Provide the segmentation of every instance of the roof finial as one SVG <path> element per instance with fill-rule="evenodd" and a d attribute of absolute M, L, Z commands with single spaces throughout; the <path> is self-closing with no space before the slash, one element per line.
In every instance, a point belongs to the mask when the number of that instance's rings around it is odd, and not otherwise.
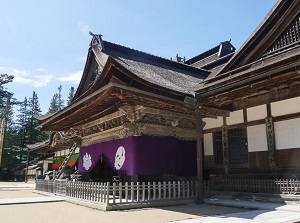
<path fill-rule="evenodd" d="M 89 34 L 94 37 L 92 39 L 90 45 L 91 46 L 99 46 L 101 49 L 101 51 L 104 51 L 104 47 L 103 42 L 101 36 L 102 38 L 102 34 L 95 34 L 90 31 L 89 30 Z"/>

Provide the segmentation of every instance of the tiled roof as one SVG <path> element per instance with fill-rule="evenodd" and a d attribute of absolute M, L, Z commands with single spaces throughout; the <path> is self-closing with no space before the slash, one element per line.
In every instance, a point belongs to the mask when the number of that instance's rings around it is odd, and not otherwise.
<path fill-rule="evenodd" d="M 107 54 L 114 59 L 114 60 L 133 74 L 145 81 L 159 86 L 165 88 L 179 92 L 185 93 L 188 91 L 193 91 L 199 88 L 200 84 L 209 74 L 209 72 L 203 69 L 196 68 L 185 64 L 159 57 L 129 48 L 105 41 L 103 41 L 104 49 L 97 51 L 94 50 L 97 59 L 103 63 L 107 60 Z"/>
<path fill-rule="evenodd" d="M 186 61 L 185 63 L 189 65 L 194 65 L 203 69 L 207 69 L 205 68 L 204 68 L 207 64 L 211 64 L 212 63 L 216 60 L 220 60 L 219 59 L 235 52 L 235 47 L 229 42 L 231 41 L 226 41 L 222 42 L 218 45 L 214 47 L 209 50 L 202 53 Z"/>

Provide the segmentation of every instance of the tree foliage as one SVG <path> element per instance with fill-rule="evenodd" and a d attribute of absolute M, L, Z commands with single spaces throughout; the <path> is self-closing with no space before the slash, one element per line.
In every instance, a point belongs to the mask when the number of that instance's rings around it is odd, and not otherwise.
<path fill-rule="evenodd" d="M 70 105 L 74 97 L 75 93 L 75 89 L 73 86 L 69 89 L 69 93 L 67 101 L 67 105 Z"/>
<path fill-rule="evenodd" d="M 63 109 L 64 107 L 64 99 L 63 99 L 61 91 L 62 91 L 62 87 L 61 84 L 58 88 L 58 93 L 55 93 L 52 98 L 50 102 L 50 106 L 48 110 L 48 114 L 57 112 Z"/>
<path fill-rule="evenodd" d="M 25 165 L 27 158 L 27 145 L 33 144 L 44 141 L 48 139 L 48 133 L 39 131 L 38 127 L 38 123 L 35 117 L 41 115 L 41 111 L 37 94 L 33 91 L 31 98 L 25 97 L 24 100 L 19 102 L 13 98 L 13 93 L 6 90 L 5 85 L 13 81 L 13 76 L 5 74 L 0 74 L 0 124 L 2 119 L 6 120 L 6 125 L 4 139 L 2 158 L 0 168 L 0 180 L 7 179 L 9 171 L 20 165 Z M 64 108 L 65 101 L 62 95 L 62 87 L 61 84 L 58 88 L 58 92 L 53 95 L 50 105 L 48 113 L 58 112 Z M 71 86 L 67 100 L 67 105 L 70 104 L 74 96 L 75 91 L 74 87 Z M 30 153 L 29 161 L 30 160 L 40 157 L 38 155 Z M 14 110 L 18 111 L 15 117 L 14 115 Z"/>

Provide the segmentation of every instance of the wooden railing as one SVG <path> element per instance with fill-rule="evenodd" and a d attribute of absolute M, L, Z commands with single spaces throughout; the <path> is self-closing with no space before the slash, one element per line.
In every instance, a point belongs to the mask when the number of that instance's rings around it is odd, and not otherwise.
<path fill-rule="evenodd" d="M 110 183 L 108 182 L 103 182 L 99 183 L 93 182 L 88 182 L 76 181 L 74 182 L 68 181 L 66 189 L 66 196 L 72 197 L 75 198 L 88 200 L 98 202 L 104 203 L 108 203 L 110 196 Z"/>
<path fill-rule="evenodd" d="M 185 200 L 193 200 L 197 196 L 196 191 L 196 182 L 194 181 L 163 182 L 133 183 L 110 183 L 90 182 L 59 180 L 36 180 L 36 189 L 39 190 L 85 200 L 96 202 L 104 203 L 109 206 L 120 204 L 130 204 L 163 202 Z M 203 189 L 206 196 L 209 196 L 211 191 L 238 192 L 263 193 L 300 194 L 300 180 L 296 179 L 231 179 L 215 178 L 209 181 L 204 181 Z"/>
<path fill-rule="evenodd" d="M 53 180 L 46 180 L 36 179 L 36 184 L 35 189 L 41 191 L 52 193 L 55 193 L 55 181 Z"/>
<path fill-rule="evenodd" d="M 116 183 L 110 184 L 109 182 L 105 183 L 95 182 L 83 182 L 79 181 L 75 182 L 64 180 L 36 180 L 36 189 L 39 190 L 67 196 L 91 201 L 104 203 L 108 205 L 123 204 L 147 202 L 164 202 L 174 200 L 193 200 L 196 195 L 196 183 L 193 181 L 164 182 L 132 183 L 134 182 L 124 184 L 120 183 Z"/>
<path fill-rule="evenodd" d="M 271 193 L 292 194 L 300 194 L 300 179 L 229 179 L 219 178 L 215 178 L 210 181 L 210 191 L 224 191 L 239 192 L 262 193 Z"/>

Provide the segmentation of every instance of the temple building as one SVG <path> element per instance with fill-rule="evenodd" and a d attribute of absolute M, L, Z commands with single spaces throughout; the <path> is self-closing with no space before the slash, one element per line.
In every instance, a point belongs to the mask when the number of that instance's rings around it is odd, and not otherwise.
<path fill-rule="evenodd" d="M 205 52 L 185 61 L 177 56 L 175 60 L 166 59 L 103 40 L 101 35 L 93 35 L 90 45 L 82 77 L 72 103 L 61 111 L 50 116 L 38 117 L 41 131 L 48 131 L 52 133 L 49 141 L 39 144 L 29 146 L 29 151 L 44 154 L 55 153 L 56 158 L 67 157 L 67 164 L 73 154 L 79 154 L 75 170 L 84 175 L 84 180 L 105 181 L 110 180 L 115 176 L 120 176 L 127 181 L 166 180 L 191 179 L 197 175 L 197 159 L 203 155 L 204 166 L 198 166 L 198 172 L 203 171 L 206 178 L 213 176 L 234 177 L 260 177 L 297 176 L 300 168 L 300 87 L 300 2 L 279 0 L 257 28 L 237 51 L 230 41 L 225 41 Z M 202 143 L 205 151 L 201 155 Z M 73 148 L 70 154 L 68 149 Z"/>

